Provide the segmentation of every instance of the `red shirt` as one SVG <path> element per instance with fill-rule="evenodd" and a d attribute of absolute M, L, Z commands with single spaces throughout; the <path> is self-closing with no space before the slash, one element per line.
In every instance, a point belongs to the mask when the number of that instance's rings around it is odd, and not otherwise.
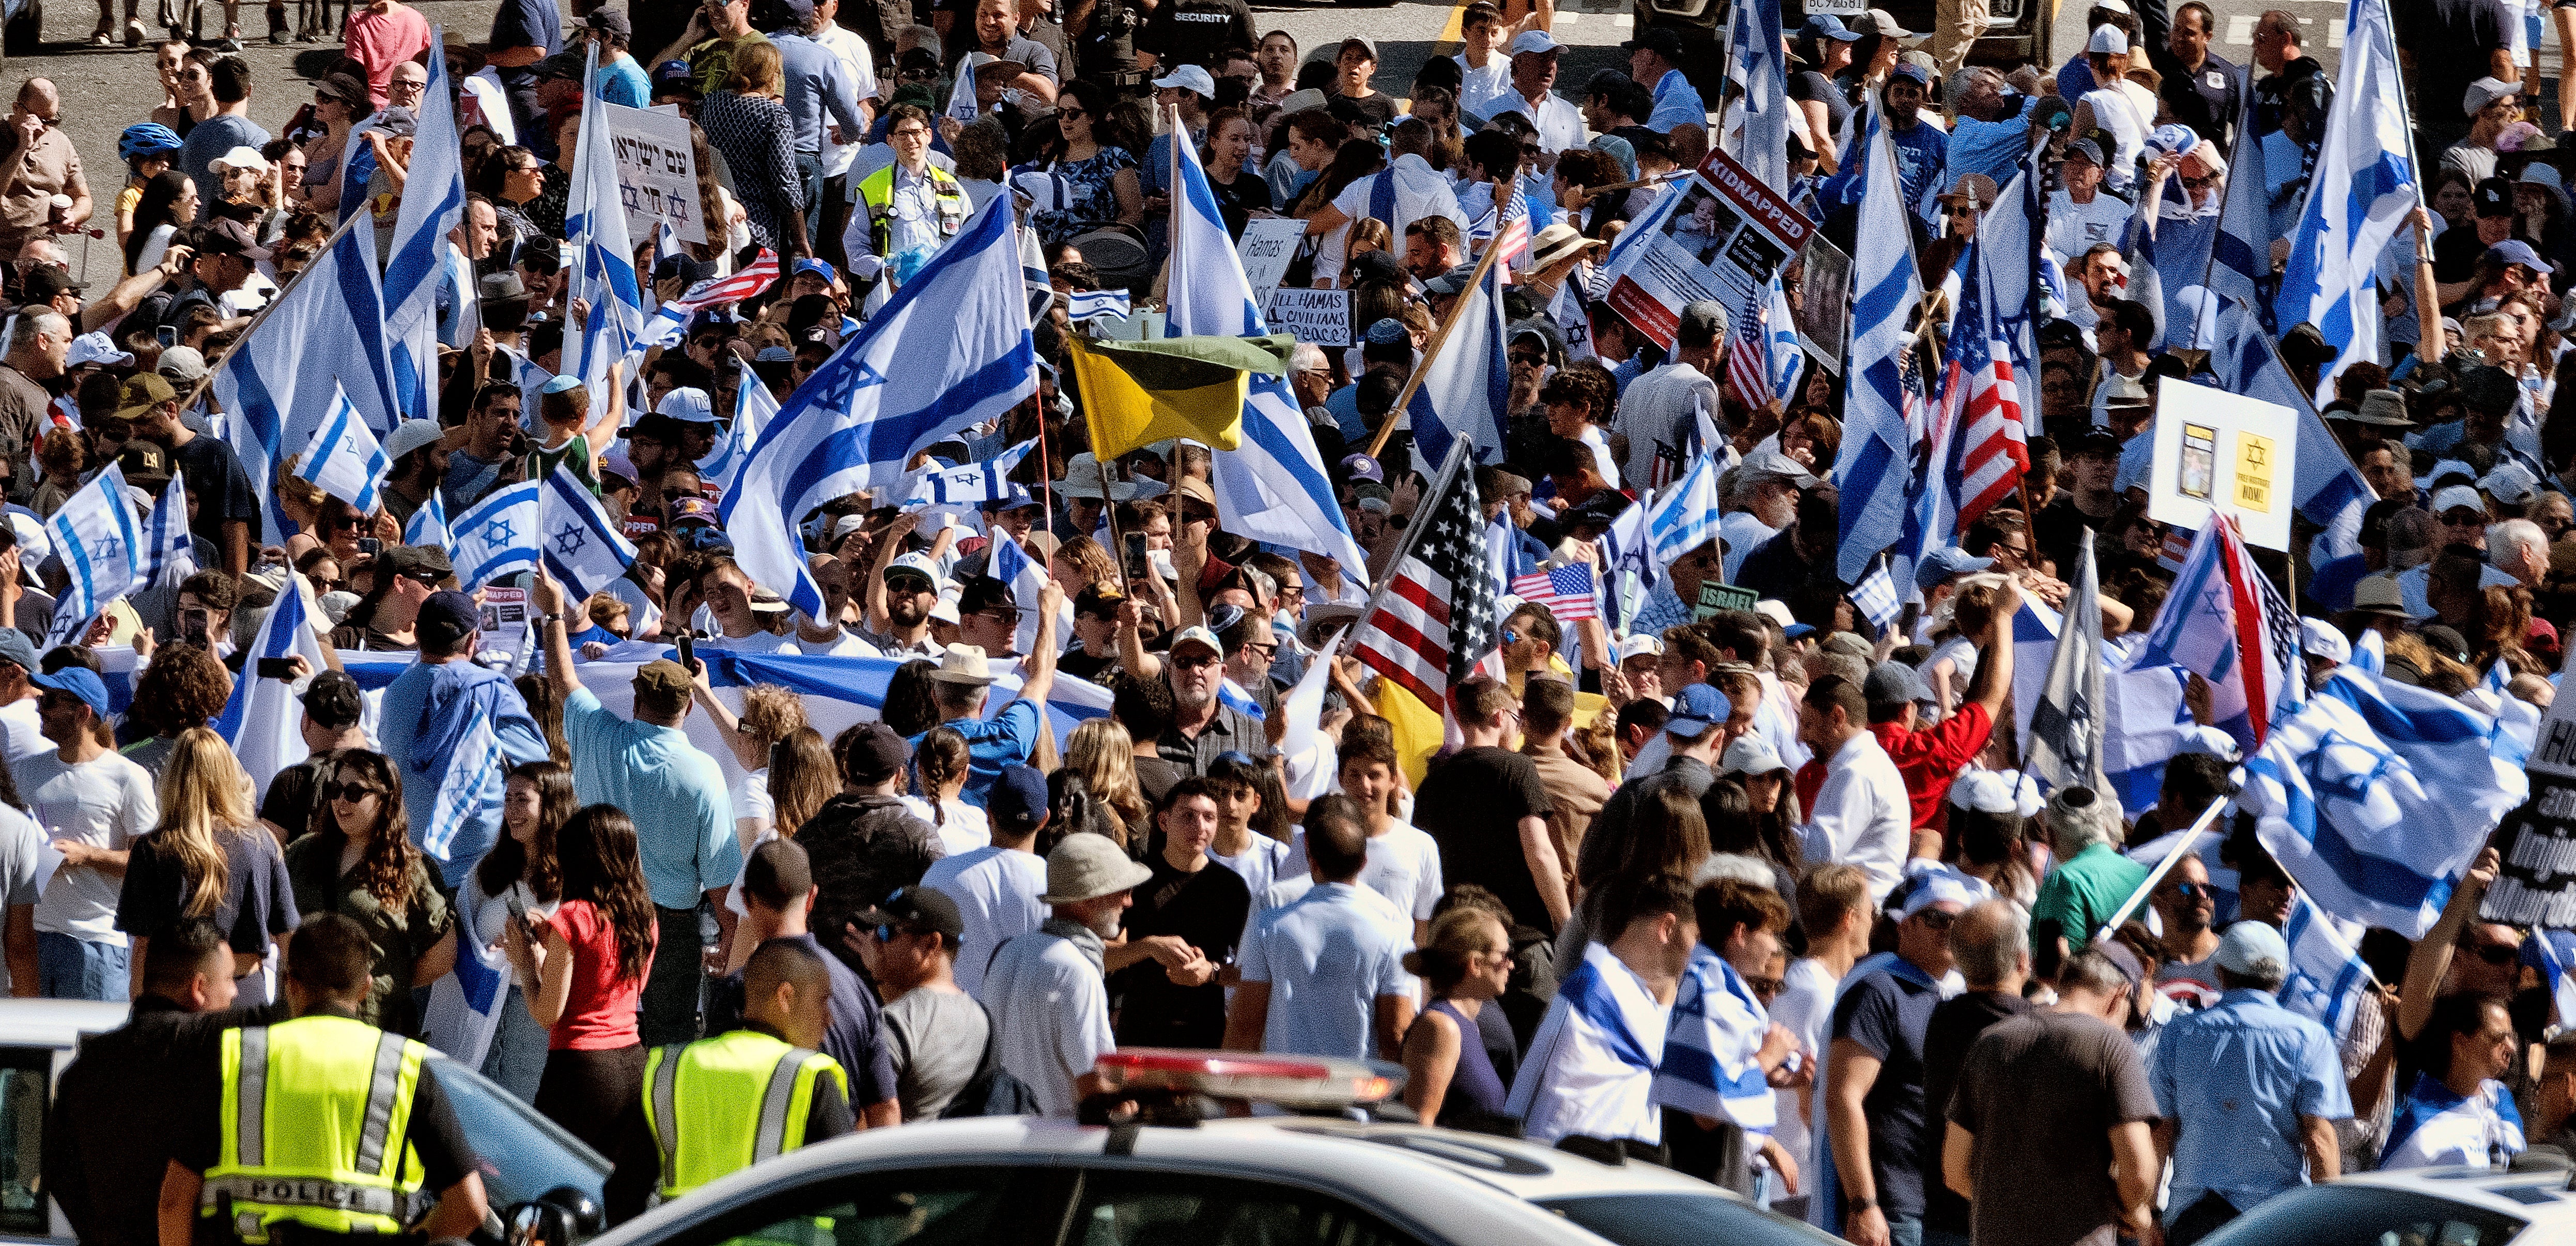
<path fill-rule="evenodd" d="M 1986 709 L 1975 703 L 1966 703 L 1935 727 L 1912 731 L 1893 722 L 1871 724 L 1870 729 L 1897 767 L 1907 786 L 1914 828 L 1938 827 L 1942 802 L 1953 779 L 1980 752 L 1990 737 L 1993 723 Z"/>
<path fill-rule="evenodd" d="M 551 918 L 552 929 L 568 943 L 572 958 L 570 990 L 565 1010 L 549 1034 L 549 1050 L 615 1050 L 639 1044 L 638 1013 L 645 977 L 649 976 L 650 956 L 646 958 L 646 970 L 630 980 L 618 980 L 616 935 L 602 914 L 590 901 L 566 900 Z"/>

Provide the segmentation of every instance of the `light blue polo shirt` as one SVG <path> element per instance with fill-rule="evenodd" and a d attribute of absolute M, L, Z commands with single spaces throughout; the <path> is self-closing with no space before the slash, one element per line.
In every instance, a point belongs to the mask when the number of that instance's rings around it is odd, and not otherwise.
<path fill-rule="evenodd" d="M 2213 1191 L 2242 1212 L 2275 1194 L 2307 1183 L 2300 1116 L 2342 1121 L 2353 1115 L 2334 1037 L 2320 1023 L 2286 1010 L 2271 993 L 2248 989 L 2227 990 L 2217 1006 L 2178 1019 L 2163 1029 L 2149 1072 L 2161 1118 L 2178 1124 L 2166 1223 Z"/>
<path fill-rule="evenodd" d="M 1356 1059 L 1377 1057 L 1374 1004 L 1378 996 L 1408 994 L 1413 982 L 1399 964 L 1404 950 L 1389 922 L 1370 912 L 1354 884 L 1318 883 L 1298 899 L 1257 916 L 1238 956 L 1243 982 L 1267 982 L 1270 988 L 1263 1041 L 1263 1052 Z"/>
<path fill-rule="evenodd" d="M 577 798 L 582 804 L 610 803 L 626 811 L 635 824 L 643 872 L 657 907 L 692 910 L 705 892 L 732 885 L 744 865 L 725 777 L 718 763 L 690 742 L 682 730 L 634 721 L 609 711 L 588 688 L 580 688 L 565 702 L 564 719 Z"/>

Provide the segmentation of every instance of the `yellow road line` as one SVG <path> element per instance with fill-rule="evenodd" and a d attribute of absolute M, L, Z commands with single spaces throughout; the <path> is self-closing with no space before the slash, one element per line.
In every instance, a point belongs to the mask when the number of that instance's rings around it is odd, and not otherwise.
<path fill-rule="evenodd" d="M 1449 56 L 1457 54 L 1463 47 L 1463 19 L 1469 4 L 1469 0 L 1461 0 L 1451 11 L 1440 34 L 1435 41 L 1432 54 L 1436 56 Z"/>

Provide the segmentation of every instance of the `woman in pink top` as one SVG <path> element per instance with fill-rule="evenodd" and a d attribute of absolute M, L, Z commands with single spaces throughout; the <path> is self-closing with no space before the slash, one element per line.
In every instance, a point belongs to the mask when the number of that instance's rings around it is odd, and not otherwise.
<path fill-rule="evenodd" d="M 562 902 L 551 918 L 529 920 L 543 936 L 542 950 L 522 951 L 524 976 L 540 985 L 526 1000 L 532 1017 L 550 1028 L 548 1055 L 535 1100 L 536 1109 L 603 1153 L 612 1153 L 617 1121 L 641 1093 L 646 1056 L 638 1035 L 637 1012 L 656 943 L 655 912 L 641 870 L 637 833 L 628 815 L 612 805 L 596 804 L 580 809 L 560 831 L 557 846 Z"/>

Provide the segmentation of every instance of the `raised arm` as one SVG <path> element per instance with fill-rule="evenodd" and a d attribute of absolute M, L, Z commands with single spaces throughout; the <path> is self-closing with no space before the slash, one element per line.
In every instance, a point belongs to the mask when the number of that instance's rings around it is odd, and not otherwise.
<path fill-rule="evenodd" d="M 547 676 L 559 699 L 566 700 L 583 687 L 574 669 L 574 660 L 568 640 L 568 626 L 563 616 L 565 596 L 562 586 L 541 566 L 536 571 L 534 601 L 545 620 L 541 629 L 546 649 Z"/>

